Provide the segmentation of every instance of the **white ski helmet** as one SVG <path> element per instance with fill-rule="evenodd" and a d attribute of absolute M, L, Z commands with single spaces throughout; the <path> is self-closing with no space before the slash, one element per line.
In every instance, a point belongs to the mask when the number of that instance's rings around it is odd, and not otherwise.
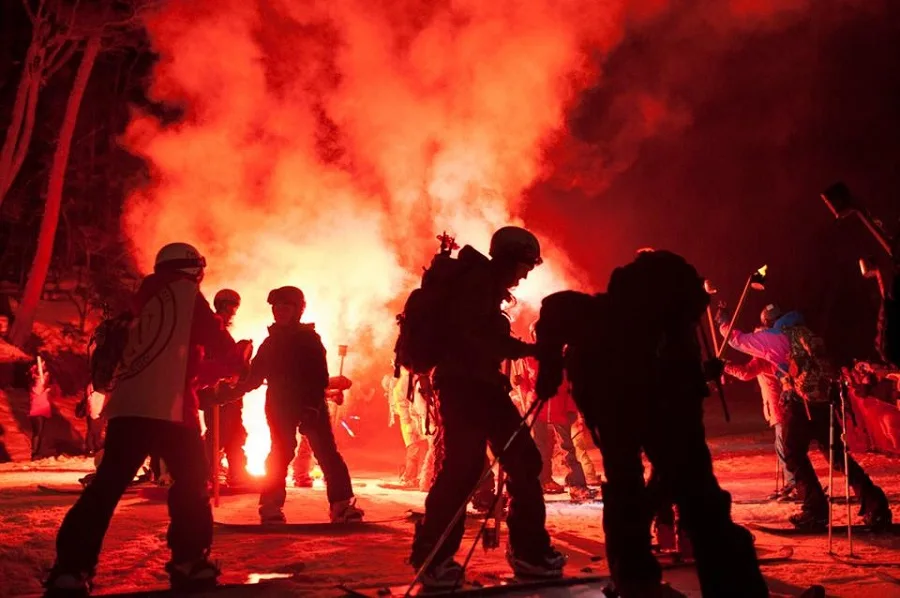
<path fill-rule="evenodd" d="M 510 258 L 516 261 L 536 266 L 542 263 L 540 244 L 535 235 L 523 228 L 514 226 L 507 226 L 499 229 L 493 234 L 490 244 L 489 255 L 493 258 Z"/>
<path fill-rule="evenodd" d="M 205 259 L 196 248 L 188 243 L 170 243 L 161 248 L 157 254 L 155 261 L 154 271 L 158 273 L 168 271 L 178 271 L 195 276 L 201 276 L 206 265 Z"/>

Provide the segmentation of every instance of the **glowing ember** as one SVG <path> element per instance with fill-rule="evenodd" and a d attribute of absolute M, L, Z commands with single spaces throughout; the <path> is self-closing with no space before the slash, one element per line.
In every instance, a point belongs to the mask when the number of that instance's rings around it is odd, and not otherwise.
<path fill-rule="evenodd" d="M 491 232 L 502 225 L 521 223 L 522 192 L 542 174 L 542 144 L 561 129 L 564 111 L 578 86 L 589 82 L 584 51 L 592 43 L 604 49 L 615 42 L 622 13 L 618 3 L 547 0 L 520 3 L 415 1 L 398 3 L 277 1 L 260 5 L 234 0 L 215 3 L 188 1 L 162 3 L 147 25 L 160 60 L 154 72 L 152 99 L 184 107 L 183 120 L 169 126 L 136 111 L 123 141 L 151 165 L 152 182 L 130 196 L 123 221 L 142 267 L 149 270 L 153 254 L 164 243 L 177 240 L 196 244 L 209 263 L 204 289 L 208 295 L 225 286 L 238 290 L 244 298 L 233 331 L 236 338 L 251 338 L 258 347 L 272 318 L 265 298 L 270 289 L 290 284 L 304 289 L 309 305 L 304 321 L 314 322 L 329 352 L 331 372 L 337 372 L 337 345 L 351 346 L 344 373 L 355 380 L 354 392 L 366 388 L 365 371 L 376 386 L 390 361 L 399 301 L 414 286 L 435 248 L 435 235 L 447 229 L 461 242 L 486 250 Z M 523 303 L 535 305 L 541 296 L 572 284 L 569 263 L 543 238 L 547 259 L 517 294 Z M 252 473 L 262 473 L 269 444 L 261 389 L 245 397 L 244 419 L 249 435 L 246 448 Z"/>

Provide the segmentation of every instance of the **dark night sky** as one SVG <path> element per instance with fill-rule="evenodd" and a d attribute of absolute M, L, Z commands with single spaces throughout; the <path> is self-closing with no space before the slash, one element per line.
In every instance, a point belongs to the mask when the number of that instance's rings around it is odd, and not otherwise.
<path fill-rule="evenodd" d="M 559 193 L 551 183 L 537 187 L 527 221 L 542 223 L 590 273 L 600 291 L 614 266 L 629 260 L 639 246 L 667 248 L 683 254 L 719 287 L 721 296 L 734 305 L 748 275 L 762 264 L 770 265 L 769 291 L 752 295 L 741 323 L 752 328 L 767 301 L 802 310 L 841 360 L 872 355 L 877 299 L 874 282 L 860 278 L 856 260 L 865 255 L 884 257 L 859 220 L 835 222 L 818 193 L 836 180 L 844 180 L 861 202 L 893 232 L 898 230 L 900 183 L 900 3 L 872 2 L 863 11 L 839 2 L 819 2 L 805 15 L 748 30 L 710 32 L 694 2 L 677 3 L 684 8 L 635 29 L 608 60 L 601 85 L 585 94 L 570 126 L 581 137 L 592 142 L 598 153 L 633 161 L 602 191 Z M 635 140 L 627 127 L 639 109 L 634 99 L 639 93 L 660 99 L 677 117 L 648 138 Z"/>

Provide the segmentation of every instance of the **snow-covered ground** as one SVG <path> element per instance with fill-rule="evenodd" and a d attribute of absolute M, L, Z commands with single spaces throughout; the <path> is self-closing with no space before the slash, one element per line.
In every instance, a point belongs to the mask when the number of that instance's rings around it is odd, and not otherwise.
<path fill-rule="evenodd" d="M 363 533 L 250 534 L 216 530 L 213 557 L 221 562 L 224 582 L 246 583 L 274 576 L 291 577 L 281 585 L 229 592 L 223 594 L 334 596 L 343 595 L 338 585 L 400 584 L 412 577 L 412 569 L 404 563 L 412 538 L 413 523 L 398 519 L 409 509 L 421 510 L 425 494 L 380 488 L 378 480 L 393 481 L 394 465 L 375 467 L 370 454 L 356 453 L 348 446 L 345 455 L 355 479 L 356 492 L 369 520 L 395 520 L 366 528 Z M 38 578 L 52 562 L 55 530 L 76 496 L 39 494 L 37 484 L 75 486 L 76 480 L 93 467 L 89 460 L 65 459 L 29 464 L 0 464 L 0 527 L 4 539 L 0 546 L 0 596 L 38 593 Z M 900 576 L 900 536 L 854 536 L 854 552 L 859 563 L 885 563 L 880 567 L 852 566 L 835 561 L 826 554 L 826 537 L 783 538 L 754 531 L 759 547 L 794 545 L 794 557 L 787 563 L 763 566 L 772 591 L 792 595 L 815 582 L 825 585 L 829 596 L 877 597 L 900 596 L 900 587 L 877 576 L 879 570 Z M 127 494 L 119 507 L 108 534 L 96 580 L 98 594 L 164 587 L 167 580 L 162 567 L 169 557 L 165 541 L 167 518 L 165 503 Z M 738 503 L 764 498 L 774 486 L 774 459 L 768 435 L 719 437 L 711 442 L 720 481 Z M 605 561 L 593 562 L 590 556 L 603 553 L 602 506 L 598 504 L 572 505 L 556 497 L 548 497 L 548 524 L 559 548 L 570 555 L 569 572 L 606 573 Z M 321 522 L 327 519 L 325 491 L 318 489 L 290 489 L 286 511 L 289 522 Z M 896 461 L 879 455 L 860 455 L 858 459 L 894 502 L 895 519 L 900 519 L 900 474 Z M 786 517 L 798 507 L 792 504 L 769 503 L 761 504 L 736 504 L 733 511 L 738 522 L 786 525 Z M 223 496 L 215 515 L 217 521 L 255 523 L 257 495 Z M 478 546 L 470 565 L 472 575 L 507 574 L 502 549 L 486 552 Z M 692 569 L 679 569 L 666 574 L 674 586 L 692 596 L 700 596 Z M 813 459 L 824 482 L 828 465 L 817 453 Z M 846 537 L 835 538 L 835 551 L 846 555 Z M 836 523 L 846 522 L 846 506 L 836 506 Z M 468 547 L 478 526 L 470 521 L 464 548 Z M 842 489 L 844 479 L 837 475 L 836 482 Z"/>

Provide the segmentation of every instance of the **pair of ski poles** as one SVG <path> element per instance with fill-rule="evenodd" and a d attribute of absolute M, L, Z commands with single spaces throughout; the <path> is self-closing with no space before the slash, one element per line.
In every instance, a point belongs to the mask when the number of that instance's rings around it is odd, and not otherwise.
<path fill-rule="evenodd" d="M 503 446 L 501 450 L 497 452 L 489 466 L 485 469 L 480 478 L 459 507 L 421 566 L 417 570 L 403 597 L 408 598 L 414 588 L 420 581 L 426 570 L 430 567 L 439 551 L 451 533 L 453 529 L 465 513 L 469 503 L 480 486 L 487 478 L 490 473 L 518 436 L 524 431 L 530 434 L 534 421 L 530 416 L 537 412 L 548 399 L 538 398 L 528 409 L 524 415 L 522 421 Z M 473 545 L 466 559 L 467 564 L 479 539 L 484 532 L 487 522 L 487 517 L 476 537 Z M 501 498 L 502 494 L 503 479 L 501 479 L 491 511 L 495 510 L 497 503 Z"/>

